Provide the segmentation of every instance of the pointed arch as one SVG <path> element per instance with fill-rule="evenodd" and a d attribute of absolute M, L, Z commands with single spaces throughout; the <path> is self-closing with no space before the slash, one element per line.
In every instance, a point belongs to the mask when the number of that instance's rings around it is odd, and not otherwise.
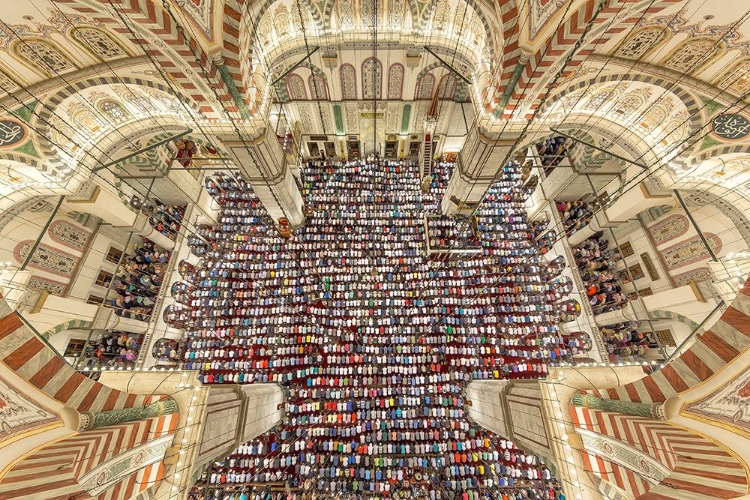
<path fill-rule="evenodd" d="M 634 30 L 615 50 L 613 55 L 630 59 L 641 59 L 672 37 L 671 31 L 668 28 L 659 26 L 652 27 L 645 27 L 638 30 Z"/>
<path fill-rule="evenodd" d="M 674 48 L 660 63 L 663 66 L 678 72 L 693 75 L 714 62 L 722 55 L 726 52 L 726 44 L 717 41 L 711 38 L 691 38 Z"/>

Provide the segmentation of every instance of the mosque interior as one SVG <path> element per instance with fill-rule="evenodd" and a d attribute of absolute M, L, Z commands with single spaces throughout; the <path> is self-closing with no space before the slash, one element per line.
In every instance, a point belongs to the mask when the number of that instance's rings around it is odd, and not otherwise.
<path fill-rule="evenodd" d="M 308 500 L 317 499 L 522 500 L 686 500 L 750 498 L 750 104 L 750 0 L 15 0 L 0 8 L 0 500 Z"/>

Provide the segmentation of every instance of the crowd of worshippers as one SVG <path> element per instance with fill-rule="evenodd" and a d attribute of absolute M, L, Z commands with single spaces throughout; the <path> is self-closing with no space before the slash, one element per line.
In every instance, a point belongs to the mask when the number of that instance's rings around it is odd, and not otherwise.
<path fill-rule="evenodd" d="M 630 321 L 610 325 L 600 328 L 601 337 L 607 348 L 610 362 L 616 363 L 623 362 L 642 362 L 650 359 L 648 355 L 650 350 L 658 347 L 652 336 L 639 330 L 640 323 L 636 321 Z"/>
<path fill-rule="evenodd" d="M 114 278 L 112 289 L 117 296 L 108 300 L 107 305 L 114 308 L 118 316 L 144 321 L 148 321 L 152 313 L 155 300 L 161 286 L 171 253 L 163 249 L 146 238 L 142 238 L 142 242 L 135 245 L 133 253 L 126 255 Z"/>
<path fill-rule="evenodd" d="M 535 241 L 540 253 L 545 254 L 552 249 L 552 248 L 557 241 L 557 233 L 554 229 L 546 230 L 549 226 L 549 220 L 539 220 L 531 222 L 532 228 L 532 237 Z"/>
<path fill-rule="evenodd" d="M 96 340 L 87 343 L 86 347 L 83 354 L 84 360 L 80 365 L 91 368 L 96 367 L 113 367 L 122 368 L 135 366 L 141 347 L 144 335 L 119 331 L 107 331 L 99 336 Z"/>
<path fill-rule="evenodd" d="M 545 175 L 549 175 L 554 168 L 562 162 L 569 152 L 575 141 L 562 137 L 552 137 L 541 142 L 536 145 L 536 149 L 539 156 L 539 161 L 544 169 Z"/>
<path fill-rule="evenodd" d="M 557 202 L 557 207 L 566 235 L 569 237 L 585 227 L 590 223 L 597 208 L 596 203 L 587 202 L 580 200 L 575 201 L 563 201 Z"/>
<path fill-rule="evenodd" d="M 154 204 L 145 206 L 144 211 L 149 215 L 149 224 L 156 230 L 170 239 L 175 240 L 180 229 L 185 210 L 185 206 L 170 205 L 162 203 L 156 200 Z"/>
<path fill-rule="evenodd" d="M 159 362 L 178 362 L 183 358 L 186 347 L 185 342 L 166 338 L 161 338 L 154 342 L 152 349 L 152 356 Z"/>
<path fill-rule="evenodd" d="M 594 315 L 621 309 L 627 306 L 628 299 L 627 295 L 622 289 L 621 283 L 615 270 L 618 263 L 622 258 L 619 250 L 608 250 L 609 241 L 603 237 L 603 232 L 599 231 L 573 249 L 573 254 L 582 280 L 586 287 L 586 293 Z"/>
<path fill-rule="evenodd" d="M 432 249 L 477 249 L 481 247 L 481 242 L 475 231 L 483 228 L 475 228 L 471 220 L 464 220 L 458 221 L 452 220 L 446 217 L 429 217 L 427 228 L 427 238 Z"/>
<path fill-rule="evenodd" d="M 200 370 L 204 383 L 279 382 L 287 389 L 286 416 L 276 429 L 243 447 L 256 453 L 236 453 L 224 460 L 213 480 L 250 484 L 253 495 L 270 483 L 289 486 L 295 499 L 309 493 L 391 493 L 407 487 L 424 492 L 424 498 L 495 498 L 523 491 L 527 498 L 554 498 L 556 482 L 534 456 L 524 455 L 470 422 L 465 407 L 465 387 L 473 379 L 538 378 L 546 376 L 548 364 L 570 359 L 569 342 L 558 332 L 562 303 L 569 288 L 559 283 L 560 268 L 549 269 L 541 259 L 523 208 L 529 193 L 520 185 L 520 168 L 509 163 L 476 213 L 481 255 L 426 257 L 425 214 L 435 214 L 454 165 L 439 164 L 427 194 L 421 191 L 418 165 L 395 162 L 315 163 L 304 165 L 303 195 L 309 218 L 288 240 L 279 236 L 249 184 L 225 174 L 214 175 L 206 186 L 221 207 L 217 226 L 203 227 L 193 247 L 203 258 L 186 281 L 193 283 L 190 304 L 174 303 L 165 319 L 188 327 L 183 367 Z"/>

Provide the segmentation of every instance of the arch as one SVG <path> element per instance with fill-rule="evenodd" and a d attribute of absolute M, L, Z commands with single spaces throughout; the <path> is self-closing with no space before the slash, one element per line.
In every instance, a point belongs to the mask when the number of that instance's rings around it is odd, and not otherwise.
<path fill-rule="evenodd" d="M 612 87 L 602 90 L 591 96 L 584 106 L 584 109 L 588 109 L 594 111 L 598 110 L 610 99 L 616 94 Z"/>
<path fill-rule="evenodd" d="M 427 73 L 421 77 L 418 81 L 416 86 L 414 100 L 427 100 L 432 99 L 433 90 L 435 82 L 435 76 L 431 73 Z"/>
<path fill-rule="evenodd" d="M 623 117 L 627 117 L 646 104 L 646 98 L 642 95 L 633 93 L 629 93 L 620 98 L 612 107 L 612 111 L 616 114 Z"/>
<path fill-rule="evenodd" d="M 341 65 L 339 70 L 342 93 L 342 100 L 357 100 L 357 87 L 356 70 L 352 64 L 346 63 Z"/>
<path fill-rule="evenodd" d="M 79 79 L 68 78 L 68 84 L 44 100 L 38 112 L 38 118 L 33 124 L 37 127 L 37 137 L 52 137 L 56 132 L 53 126 L 56 122 L 62 122 L 62 125 L 66 125 L 55 113 L 61 103 L 72 96 L 86 89 L 103 85 L 124 84 L 139 87 L 151 96 L 158 91 L 163 97 L 173 95 L 171 89 L 161 84 L 144 79 L 125 76 L 100 76 L 96 73 L 87 73 Z M 45 159 L 51 173 L 60 175 L 69 168 L 62 160 L 56 146 L 51 141 L 39 141 L 39 152 Z M 188 101 L 184 104 L 189 107 L 196 115 L 201 116 L 200 108 L 192 101 Z M 175 96 L 173 109 L 176 113 L 179 109 L 180 102 Z M 165 103 L 165 107 L 169 108 L 169 104 Z M 67 171 L 72 175 L 73 171 Z"/>
<path fill-rule="evenodd" d="M 12 42 L 9 48 L 11 53 L 24 64 L 34 71 L 48 77 L 53 77 L 61 73 L 65 73 L 79 68 L 73 61 L 71 57 L 49 41 L 35 38 L 24 38 Z"/>
<path fill-rule="evenodd" d="M 402 99 L 405 70 L 403 65 L 399 63 L 395 63 L 390 66 L 388 73 L 388 99 L 393 99 L 398 100 Z"/>
<path fill-rule="evenodd" d="M 660 63 L 663 66 L 678 72 L 690 75 L 696 74 L 700 70 L 717 60 L 726 50 L 726 45 L 711 38 L 691 38 L 674 48 Z"/>
<path fill-rule="evenodd" d="M 102 29 L 91 27 L 75 27 L 70 29 L 69 33 L 69 37 L 94 56 L 103 61 L 108 61 L 132 55 L 113 37 L 109 33 Z"/>
<path fill-rule="evenodd" d="M 363 61 L 361 66 L 362 76 L 362 99 L 380 99 L 382 96 L 382 63 L 375 57 L 369 57 Z"/>
<path fill-rule="evenodd" d="M 252 27 L 247 31 L 250 41 L 247 45 L 250 58 L 254 56 L 255 44 L 251 42 L 257 37 L 258 28 L 265 15 L 278 0 L 264 0 L 260 7 L 252 2 L 244 0 L 230 0 L 226 2 L 224 9 L 224 18 L 234 30 L 225 30 L 225 39 L 231 32 L 245 32 L 245 28 L 248 24 Z M 310 14 L 317 29 L 323 31 L 324 25 L 322 21 L 323 17 L 320 12 L 311 0 L 299 0 Z M 251 18 L 244 22 L 242 18 Z M 231 44 L 236 46 L 236 39 Z M 328 6 L 332 6 L 333 2 L 329 2 Z M 240 55 L 235 53 L 234 58 Z M 244 27 L 241 31 L 240 26 Z"/>
<path fill-rule="evenodd" d="M 664 86 L 668 84 L 664 79 L 643 74 L 633 73 L 635 74 L 615 74 L 603 76 L 581 81 L 568 87 L 550 98 L 540 111 L 540 113 L 545 113 L 559 101 L 571 93 L 599 84 L 611 82 L 623 83 L 632 82 L 639 82 L 649 84 L 666 90 L 679 99 L 686 108 L 688 115 L 687 121 L 690 131 L 702 129 L 703 124 L 702 113 L 703 105 L 685 89 L 677 85 L 672 85 L 668 90 Z"/>
<path fill-rule="evenodd" d="M 614 50 L 613 55 L 626 58 L 639 60 L 672 37 L 671 30 L 665 27 L 657 26 L 655 27 L 645 27 L 634 31 Z"/>
<path fill-rule="evenodd" d="M 491 56 L 495 54 L 495 47 L 493 42 L 494 38 L 493 34 L 496 30 L 500 33 L 500 27 L 496 27 L 492 26 L 481 7 L 480 3 L 476 0 L 461 0 L 470 7 L 479 20 L 484 30 L 485 34 L 486 46 Z M 436 2 L 430 2 L 430 5 L 422 11 L 422 16 L 413 15 L 415 29 L 421 29 L 426 25 L 436 8 Z"/>

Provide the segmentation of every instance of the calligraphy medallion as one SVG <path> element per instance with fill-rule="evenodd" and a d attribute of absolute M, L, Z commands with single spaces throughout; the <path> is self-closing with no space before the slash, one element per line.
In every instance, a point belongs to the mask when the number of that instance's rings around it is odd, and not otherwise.
<path fill-rule="evenodd" d="M 714 134 L 723 139 L 732 140 L 737 140 L 746 137 L 750 132 L 750 121 L 743 116 L 738 114 L 721 114 L 714 118 L 712 123 L 712 127 Z"/>
<path fill-rule="evenodd" d="M 26 127 L 20 122 L 10 119 L 0 119 L 0 149 L 2 149 L 14 147 L 25 141 L 28 135 Z"/>

